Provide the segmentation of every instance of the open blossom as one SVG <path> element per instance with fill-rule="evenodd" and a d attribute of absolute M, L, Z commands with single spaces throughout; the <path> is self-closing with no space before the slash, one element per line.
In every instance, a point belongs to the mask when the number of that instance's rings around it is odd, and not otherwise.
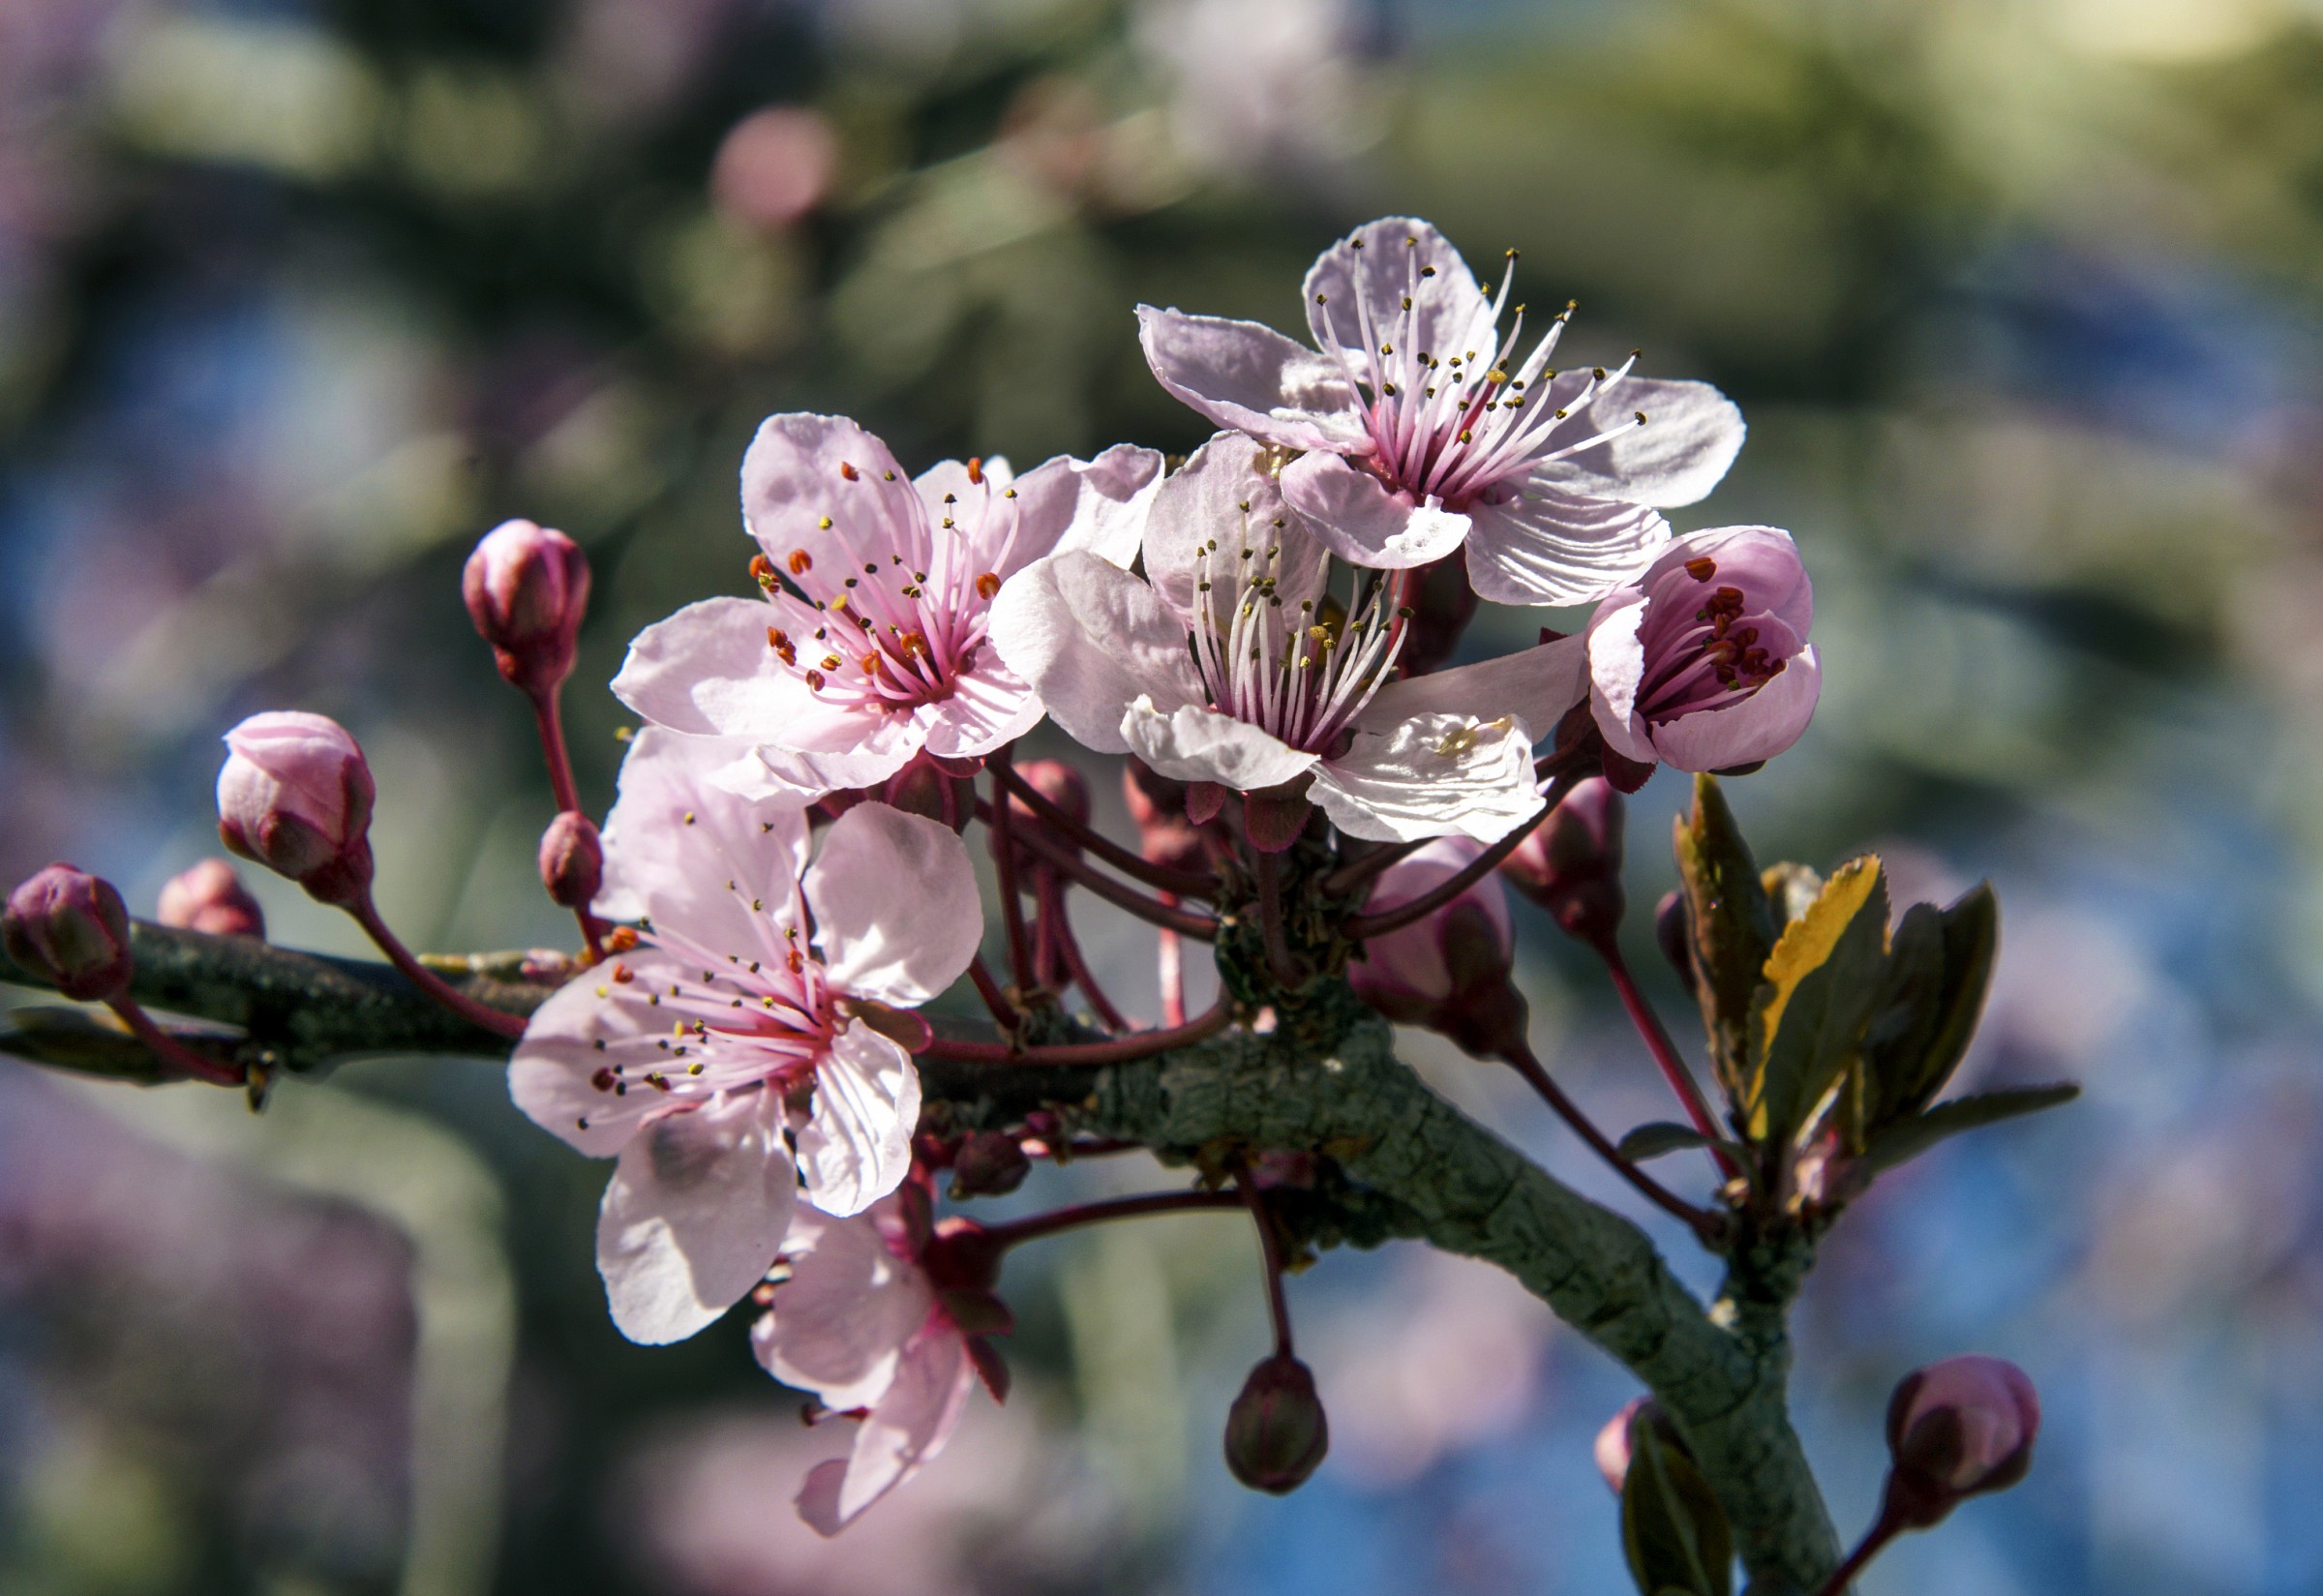
<path fill-rule="evenodd" d="M 1040 691 L 1056 722 L 1097 752 L 1132 753 L 1163 777 L 1255 792 L 1312 777 L 1308 796 L 1343 833 L 1378 840 L 1407 840 L 1457 832 L 1492 841 L 1539 808 L 1530 739 L 1549 731 L 1583 693 L 1578 639 L 1411 680 L 1390 679 L 1403 629 L 1383 576 L 1357 569 L 1343 597 L 1332 592 L 1329 552 L 1283 499 L 1261 447 L 1245 436 L 1220 433 L 1161 486 L 1147 518 L 1143 546 L 1146 581 L 1087 553 L 1064 553 L 1031 566 L 1008 585 L 993 612 L 993 641 L 1004 658 Z"/>
<path fill-rule="evenodd" d="M 903 1181 L 920 1097 L 916 1069 L 902 1041 L 920 1022 L 893 1012 L 931 999 L 964 971 L 981 935 L 980 909 L 966 848 L 950 828 L 879 803 L 861 803 L 833 823 L 810 865 L 806 821 L 794 806 L 727 794 L 704 779 L 715 746 L 648 729 L 632 748 L 604 835 L 606 888 L 597 911 L 645 924 L 639 945 L 564 986 L 535 1013 L 511 1064 L 511 1094 L 527 1114 L 583 1153 L 619 1158 L 601 1208 L 597 1255 L 617 1325 L 633 1340 L 659 1343 L 692 1335 L 752 1288 L 784 1240 L 799 1192 L 830 1215 L 857 1214 Z"/>
<path fill-rule="evenodd" d="M 1812 619 L 1812 588 L 1790 535 L 1772 527 L 1745 527 L 1704 530 L 1675 540 L 1637 582 L 1600 603 L 1585 631 L 1592 714 L 1612 750 L 1644 766 L 1661 761 L 1688 771 L 1717 771 L 1761 762 L 1791 747 L 1811 720 L 1820 689 L 1820 661 L 1806 639 Z"/>
<path fill-rule="evenodd" d="M 1042 715 L 1035 691 L 985 645 L 989 610 L 1004 582 L 1031 561 L 1069 547 L 1125 566 L 1133 555 L 1146 497 L 1162 471 L 1159 454 L 1122 444 L 1086 463 L 1060 456 L 1018 478 L 1001 462 L 946 462 L 909 480 L 883 442 L 847 419 L 791 412 L 766 420 L 742 464 L 742 512 L 762 553 L 751 562 L 764 601 L 728 597 L 699 601 L 639 634 L 613 687 L 624 702 L 657 726 L 715 739 L 733 759 L 717 770 L 718 783 L 756 798 L 790 789 L 807 796 L 884 782 L 921 749 L 947 760 L 980 756 L 1030 730 Z"/>
<path fill-rule="evenodd" d="M 1710 385 L 1632 376 L 1636 355 L 1615 370 L 1549 367 L 1572 307 L 1552 318 L 1548 331 L 1519 359 L 1526 308 L 1516 306 L 1506 337 L 1498 330 L 1513 281 L 1515 254 L 1497 294 L 1489 299 L 1458 253 L 1431 225 L 1406 217 L 1371 223 L 1319 256 L 1304 284 L 1312 350 L 1261 324 L 1138 307 L 1143 346 L 1154 373 L 1168 391 L 1219 424 L 1305 455 L 1282 472 L 1282 492 L 1343 559 L 1391 569 L 1426 564 L 1465 544 L 1469 579 L 1483 598 L 1512 604 L 1564 604 L 1596 598 L 1636 572 L 1670 533 L 1655 509 L 1699 501 L 1723 478 L 1744 437 L 1740 412 Z"/>
<path fill-rule="evenodd" d="M 833 1535 L 883 1495 L 911 1477 L 944 1448 L 980 1372 L 993 1379 L 1000 1366 L 980 1334 L 1007 1328 L 1007 1310 L 988 1291 L 988 1280 L 964 1286 L 949 1279 L 945 1229 L 978 1233 L 970 1221 L 950 1220 L 931 1230 L 922 1191 L 909 1186 L 860 1214 L 840 1220 L 804 1210 L 793 1227 L 764 1300 L 769 1308 L 753 1328 L 753 1346 L 762 1365 L 785 1384 L 814 1393 L 828 1416 L 850 1416 L 860 1422 L 849 1457 L 825 1461 L 811 1470 L 796 1501 L 801 1518 L 821 1534 Z"/>

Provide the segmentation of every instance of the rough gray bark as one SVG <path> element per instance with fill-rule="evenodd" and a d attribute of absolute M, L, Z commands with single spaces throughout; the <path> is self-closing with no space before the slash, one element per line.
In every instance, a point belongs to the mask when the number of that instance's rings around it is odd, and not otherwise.
<path fill-rule="evenodd" d="M 1780 1312 L 1804 1260 L 1794 1252 L 1768 1257 L 1742 1249 L 1717 1307 L 1706 1310 L 1670 1273 L 1646 1235 L 1628 1220 L 1587 1201 L 1436 1095 L 1393 1054 L 1391 1030 L 1337 984 L 1326 984 L 1270 1036 L 1235 1029 L 1160 1058 L 1089 1069 L 923 1062 L 924 1094 L 962 1125 L 998 1125 L 1046 1106 L 1088 1132 L 1141 1142 L 1167 1159 L 1216 1167 L 1225 1155 L 1265 1150 L 1322 1154 L 1331 1176 L 1292 1205 L 1293 1224 L 1317 1246 L 1406 1236 L 1496 1264 L 1639 1376 L 1678 1423 L 1730 1517 L 1754 1596 L 1796 1596 L 1814 1589 L 1839 1559 L 1836 1538 L 1786 1410 L 1789 1352 Z M 248 1042 L 296 1071 L 363 1053 L 426 1052 L 503 1057 L 508 1045 L 440 1010 L 387 967 L 138 924 L 134 995 L 149 1006 L 246 1029 Z M 66 1068 L 136 1079 L 134 1040 L 58 1047 L 24 1027 L 0 1037 L 0 1048 Z M 482 1000 L 524 1013 L 548 990 L 515 979 L 506 961 L 479 961 L 464 984 Z M 0 959 L 0 979 L 34 984 L 28 975 Z"/>

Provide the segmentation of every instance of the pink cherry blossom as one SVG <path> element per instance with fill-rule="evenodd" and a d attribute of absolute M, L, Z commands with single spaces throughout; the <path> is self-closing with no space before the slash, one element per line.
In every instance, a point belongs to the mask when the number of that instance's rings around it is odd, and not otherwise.
<path fill-rule="evenodd" d="M 1493 841 L 1539 808 L 1530 748 L 1583 694 L 1577 638 L 1421 678 L 1391 679 L 1403 630 L 1385 578 L 1354 570 L 1343 599 L 1332 594 L 1330 552 L 1285 501 L 1260 446 L 1246 436 L 1220 433 L 1161 486 L 1145 523 L 1144 580 L 1086 553 L 1067 552 L 1036 563 L 1009 583 L 993 612 L 992 640 L 1005 661 L 1040 691 L 1052 717 L 1074 738 L 1101 753 L 1132 753 L 1161 776 L 1253 792 L 1310 778 L 1309 798 L 1345 833 L 1376 840 L 1409 840 L 1456 832 Z"/>
<path fill-rule="evenodd" d="M 801 1518 L 820 1533 L 831 1536 L 934 1458 L 949 1439 L 979 1373 L 991 1358 L 948 1306 L 970 1296 L 983 1312 L 1005 1320 L 1005 1310 L 983 1290 L 944 1289 L 930 1269 L 931 1251 L 945 1245 L 928 1223 L 924 1192 L 909 1186 L 860 1214 L 842 1220 L 803 1210 L 794 1224 L 765 1299 L 770 1307 L 755 1325 L 752 1344 L 763 1367 L 785 1384 L 816 1394 L 826 1417 L 846 1416 L 860 1421 L 849 1457 L 825 1461 L 811 1470 L 796 1501 Z"/>
<path fill-rule="evenodd" d="M 1513 604 L 1562 604 L 1594 599 L 1638 571 L 1671 533 L 1654 509 L 1698 501 L 1724 476 L 1744 437 L 1739 411 L 1708 384 L 1632 376 L 1636 354 L 1616 369 L 1549 367 L 1573 307 L 1519 360 L 1526 307 L 1517 306 L 1506 337 L 1498 329 L 1514 279 L 1515 252 L 1497 294 L 1489 299 L 1455 248 L 1425 221 L 1389 217 L 1367 225 L 1320 256 L 1307 276 L 1304 294 L 1314 349 L 1255 323 L 1138 307 L 1144 352 L 1164 388 L 1219 424 L 1305 455 L 1282 471 L 1282 492 L 1341 558 L 1384 569 L 1423 565 L 1465 545 L 1469 578 L 1483 598 Z"/>
<path fill-rule="evenodd" d="M 744 764 L 720 768 L 719 784 L 761 798 L 787 789 L 808 796 L 881 783 L 923 748 L 942 759 L 979 757 L 1031 729 L 1042 712 L 1035 691 L 985 645 L 989 611 L 1004 582 L 1030 561 L 1068 548 L 1126 566 L 1162 463 L 1156 453 L 1121 444 L 1087 463 L 1060 457 L 1015 479 L 1004 462 L 945 463 L 910 481 L 883 442 L 845 418 L 782 413 L 764 422 L 742 465 L 742 511 L 762 553 L 753 564 L 764 599 L 715 598 L 694 604 L 638 635 L 613 689 L 652 723 L 743 751 Z"/>
<path fill-rule="evenodd" d="M 616 1324 L 634 1340 L 681 1340 L 709 1323 L 757 1283 L 789 1229 L 799 1189 L 827 1214 L 853 1215 L 894 1189 L 906 1174 L 920 1093 L 906 1039 L 919 1023 L 893 1011 L 924 1004 L 964 972 L 981 934 L 980 909 L 966 848 L 950 828 L 879 803 L 859 804 L 833 824 L 810 865 L 806 821 L 794 806 L 729 794 L 707 781 L 717 746 L 647 729 L 632 747 L 603 837 L 606 884 L 598 913 L 642 922 L 640 944 L 560 988 L 534 1015 L 511 1064 L 511 1093 L 525 1113 L 585 1154 L 619 1158 L 599 1215 L 598 1256 Z"/>
<path fill-rule="evenodd" d="M 1790 534 L 1767 527 L 1706 529 L 1675 540 L 1637 582 L 1601 602 L 1585 631 L 1592 711 L 1607 743 L 1618 755 L 1646 766 L 1660 761 L 1688 771 L 1721 770 L 1761 762 L 1790 747 L 1806 729 L 1820 693 L 1820 660 L 1806 641 L 1812 618 L 1812 588 Z"/>

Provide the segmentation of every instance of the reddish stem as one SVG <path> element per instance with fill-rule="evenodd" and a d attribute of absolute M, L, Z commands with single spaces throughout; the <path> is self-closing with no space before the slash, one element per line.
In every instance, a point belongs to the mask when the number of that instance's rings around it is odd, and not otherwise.
<path fill-rule="evenodd" d="M 560 683 L 528 696 L 534 713 L 538 735 L 558 811 L 581 813 L 582 809 L 561 721 Z M 606 926 L 589 913 L 587 905 L 576 906 L 574 914 L 592 960 L 600 960 L 605 955 L 601 938 Z"/>
<path fill-rule="evenodd" d="M 1623 1155 L 1552 1077 L 1526 1044 L 1518 1041 L 1499 1056 L 1524 1078 L 1570 1129 L 1644 1197 L 1688 1225 L 1706 1247 L 1717 1247 L 1723 1227 L 1717 1216 L 1680 1199 Z"/>
<path fill-rule="evenodd" d="M 1477 857 L 1469 864 L 1419 897 L 1377 914 L 1353 917 L 1343 923 L 1343 933 L 1349 941 L 1358 941 L 1411 925 L 1452 901 L 1490 873 L 1554 811 L 1580 778 L 1569 773 L 1558 776 L 1547 796 L 1543 807 Z"/>
<path fill-rule="evenodd" d="M 973 983 L 999 1027 L 1005 1031 L 1013 1031 L 1022 1017 L 1010 1003 L 981 956 L 979 952 L 972 957 L 968 972 Z"/>
<path fill-rule="evenodd" d="M 1066 846 L 1034 830 L 1015 834 L 1014 844 L 1098 895 L 1138 918 L 1204 942 L 1214 940 L 1218 929 L 1214 918 L 1171 906 L 1099 872 Z M 987 816 L 987 807 L 980 803 L 979 816 Z"/>
<path fill-rule="evenodd" d="M 1165 1026 L 1183 1025 L 1186 1018 L 1186 999 L 1181 940 L 1174 930 L 1164 927 L 1157 931 L 1158 980 L 1160 989 L 1163 1022 Z M 1174 907 L 1174 898 L 1163 893 L 1163 903 Z"/>
<path fill-rule="evenodd" d="M 1899 1534 L 1904 1526 L 1887 1513 L 1884 1507 L 1881 1517 L 1866 1533 L 1861 1541 L 1820 1590 L 1817 1596 L 1843 1596 L 1850 1585 L 1881 1551 Z"/>
<path fill-rule="evenodd" d="M 1158 889 L 1182 897 L 1210 898 L 1218 888 L 1215 875 L 1179 870 L 1147 860 L 1140 854 L 1107 838 L 1058 806 L 1009 767 L 995 771 L 999 781 L 1041 819 L 1063 832 L 1122 872 Z"/>
<path fill-rule="evenodd" d="M 1324 878 L 1322 884 L 1324 891 L 1333 896 L 1347 896 L 1392 865 L 1427 845 L 1433 838 L 1423 838 L 1402 843 L 1381 845 L 1360 858 L 1344 865 Z"/>
<path fill-rule="evenodd" d="M 1260 1190 L 1250 1178 L 1247 1165 L 1237 1157 L 1234 1166 L 1237 1186 L 1259 1236 L 1268 1291 L 1269 1310 L 1275 1336 L 1277 1358 L 1293 1357 L 1291 1327 L 1283 1280 L 1283 1263 L 1280 1237 Z"/>
<path fill-rule="evenodd" d="M 926 1056 L 971 1063 L 1078 1066 L 1130 1062 L 1163 1053 L 1224 1030 L 1233 1017 L 1222 1002 L 1195 1020 L 1177 1027 L 1134 1033 L 1109 1041 L 1014 1047 L 1005 1043 L 984 1043 L 937 1038 L 924 1052 Z"/>
<path fill-rule="evenodd" d="M 107 1000 L 107 1007 L 123 1020 L 133 1035 L 166 1066 L 190 1077 L 227 1087 L 245 1085 L 247 1071 L 244 1067 L 226 1066 L 196 1053 L 164 1031 L 135 1001 L 124 995 Z"/>
<path fill-rule="evenodd" d="M 521 1038 L 526 1030 L 526 1019 L 490 1007 L 466 996 L 422 964 L 384 923 L 368 893 L 346 908 L 389 960 L 405 976 L 436 1002 L 479 1027 L 510 1039 Z"/>
<path fill-rule="evenodd" d="M 1057 944 L 1066 972 L 1108 1029 L 1118 1033 L 1132 1030 L 1131 1024 L 1094 979 L 1067 914 L 1064 895 L 1061 888 L 1056 894 Z"/>
<path fill-rule="evenodd" d="M 1743 1171 L 1721 1144 L 1725 1138 L 1705 1097 L 1656 1013 L 1635 982 L 1612 935 L 1590 940 L 1605 964 L 1621 1002 L 1669 1085 L 1680 1101 L 1695 1129 L 1711 1142 L 1707 1149 L 1728 1180 L 1738 1177 Z"/>
<path fill-rule="evenodd" d="M 1252 848 L 1262 937 L 1269 969 L 1279 985 L 1288 991 L 1304 983 L 1304 974 L 1289 948 L 1285 925 L 1280 855 Z"/>
<path fill-rule="evenodd" d="M 1005 778 L 1012 754 L 1012 744 L 1001 747 L 987 756 L 987 768 L 994 773 L 997 801 L 988 807 L 980 804 L 979 810 L 989 829 L 1006 931 L 1011 972 L 1018 992 L 1030 991 L 1035 982 L 1029 944 L 1017 890 L 1015 851 L 1011 838 L 1011 814 L 1005 794 Z"/>
<path fill-rule="evenodd" d="M 1035 976 L 1040 988 L 1048 992 L 1060 992 L 1067 982 L 1059 937 L 1063 888 L 1056 871 L 1037 869 L 1032 872 L 1037 914 L 1033 924 Z"/>
<path fill-rule="evenodd" d="M 1236 1192 L 1188 1189 L 1091 1202 L 989 1226 L 984 1237 L 1004 1249 L 1086 1224 L 1168 1213 L 1242 1207 L 1242 1198 Z"/>

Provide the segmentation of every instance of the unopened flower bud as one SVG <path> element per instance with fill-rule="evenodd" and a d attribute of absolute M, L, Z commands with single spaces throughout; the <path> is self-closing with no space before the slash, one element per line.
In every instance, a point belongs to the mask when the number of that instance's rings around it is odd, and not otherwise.
<path fill-rule="evenodd" d="M 1593 1444 L 1594 1460 L 1609 1488 L 1617 1495 L 1622 1493 L 1634 1450 L 1634 1426 L 1642 1423 L 1651 1426 L 1663 1446 L 1692 1456 L 1673 1424 L 1651 1396 L 1640 1396 L 1625 1403 L 1601 1429 Z"/>
<path fill-rule="evenodd" d="M 1625 813 L 1624 799 L 1605 778 L 1591 777 L 1578 783 L 1558 806 L 1502 864 L 1501 870 L 1523 894 L 1549 912 L 1565 932 L 1584 941 L 1597 941 L 1615 934 L 1626 906 L 1620 879 Z"/>
<path fill-rule="evenodd" d="M 170 880 L 161 890 L 156 918 L 161 924 L 216 935 L 237 935 L 264 938 L 263 911 L 226 859 L 206 858 Z"/>
<path fill-rule="evenodd" d="M 1309 1368 L 1289 1354 L 1277 1354 L 1256 1365 L 1231 1406 L 1224 1433 L 1224 1457 L 1234 1477 L 1249 1488 L 1284 1495 L 1304 1483 L 1323 1460 L 1328 1448 L 1328 1423 Z"/>
<path fill-rule="evenodd" d="M 1513 983 L 1514 934 L 1506 894 L 1496 877 L 1488 873 L 1450 902 L 1411 924 L 1367 939 L 1363 957 L 1348 964 L 1347 977 L 1357 993 L 1391 1020 L 1435 1030 L 1477 1056 L 1501 1056 L 1524 1041 L 1527 1010 Z M 1483 848 L 1468 838 L 1451 835 L 1431 843 L 1383 870 L 1367 900 L 1364 912 L 1376 915 L 1422 897 L 1476 859 Z"/>
<path fill-rule="evenodd" d="M 586 611 L 590 583 L 589 567 L 580 548 L 564 533 L 514 519 L 494 529 L 479 542 L 463 570 L 463 596 L 477 632 L 494 647 L 498 670 L 508 681 L 529 694 L 544 694 L 561 683 L 573 667 L 577 636 Z"/>
<path fill-rule="evenodd" d="M 1004 1195 L 1020 1188 L 1031 1169 L 1031 1161 L 1017 1136 L 996 1131 L 973 1131 L 964 1139 L 953 1159 L 950 1193 L 953 1198 Z"/>
<path fill-rule="evenodd" d="M 1013 766 L 1014 772 L 1056 807 L 1084 828 L 1090 824 L 1092 809 L 1087 780 L 1073 767 L 1054 760 L 1022 761 Z M 1041 819 L 1023 799 L 1011 796 L 1011 813 L 1039 825 Z M 1056 840 L 1079 854 L 1079 845 L 1061 835 Z"/>
<path fill-rule="evenodd" d="M 2028 1471 L 2040 1419 L 2037 1396 L 2028 1376 L 2009 1362 L 1986 1356 L 1968 1355 L 1947 1359 L 1908 1375 L 1896 1388 L 1888 1411 L 1887 1437 L 1893 1461 L 1887 1491 L 1888 1512 L 1908 1527 L 1924 1528 L 1939 1522 L 1962 1498 L 2013 1487 Z"/>
<path fill-rule="evenodd" d="M 594 901 L 602 885 L 603 856 L 598 829 L 587 816 L 575 811 L 559 811 L 544 832 L 537 855 L 541 881 L 551 899 L 563 908 L 584 912 Z"/>
<path fill-rule="evenodd" d="M 106 1001 L 125 992 L 134 970 L 128 915 L 119 893 L 109 883 L 65 863 L 55 863 L 28 878 L 10 894 L 0 916 L 0 942 L 10 958 L 29 972 L 51 981 L 63 996 L 78 1001 Z"/>
<path fill-rule="evenodd" d="M 347 731 L 325 715 L 284 710 L 254 715 L 226 735 L 230 756 L 220 774 L 217 792 L 221 839 L 230 852 L 260 863 L 298 883 L 319 901 L 345 907 L 362 899 L 373 878 L 373 860 L 367 834 L 376 790 L 361 750 Z"/>
<path fill-rule="evenodd" d="M 1657 945 L 1664 957 L 1683 979 L 1691 981 L 1693 975 L 1690 913 L 1682 891 L 1674 888 L 1660 899 L 1655 909 L 1654 931 Z"/>
<path fill-rule="evenodd" d="M 1150 862 L 1184 871 L 1206 873 L 1213 867 L 1200 828 L 1188 816 L 1188 784 L 1159 774 L 1131 755 L 1125 760 L 1123 794 L 1129 812 L 1140 834 L 1140 852 Z"/>

